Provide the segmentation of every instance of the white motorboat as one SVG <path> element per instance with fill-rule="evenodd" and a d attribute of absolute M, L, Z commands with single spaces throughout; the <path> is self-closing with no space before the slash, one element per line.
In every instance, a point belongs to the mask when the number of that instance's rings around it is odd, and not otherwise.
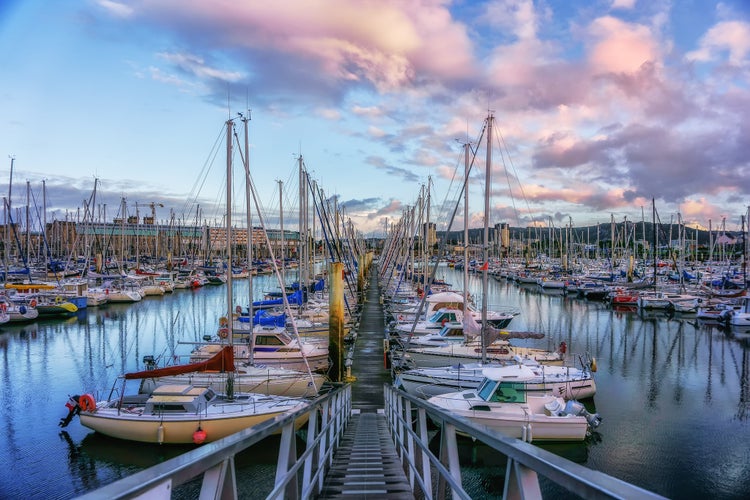
<path fill-rule="evenodd" d="M 583 441 L 591 429 L 599 426 L 601 420 L 598 414 L 589 413 L 580 402 L 573 400 L 566 401 L 562 398 L 550 394 L 542 395 L 530 395 L 524 389 L 524 381 L 512 375 L 513 369 L 523 372 L 522 365 L 497 369 L 485 370 L 485 377 L 477 389 L 448 393 L 428 398 L 429 402 L 453 414 L 498 431 L 508 436 L 529 442 L 552 441 Z"/>
<path fill-rule="evenodd" d="M 426 296 L 425 300 L 424 310 L 420 318 L 429 318 L 442 309 L 457 310 L 461 315 L 451 320 L 460 320 L 464 309 L 468 310 L 471 315 L 477 322 L 481 322 L 481 311 L 479 311 L 470 304 L 464 305 L 464 299 L 461 294 L 454 292 L 441 292 Z M 508 326 L 514 317 L 518 315 L 520 311 L 513 309 L 506 311 L 487 311 L 487 322 L 496 328 L 504 328 Z M 417 318 L 418 304 L 411 307 L 405 308 L 401 310 L 394 310 L 393 314 L 397 322 L 410 324 Z"/>
<path fill-rule="evenodd" d="M 720 315 L 720 319 L 732 326 L 742 327 L 746 327 L 750 326 L 750 297 L 741 297 L 738 307 L 726 307 Z"/>

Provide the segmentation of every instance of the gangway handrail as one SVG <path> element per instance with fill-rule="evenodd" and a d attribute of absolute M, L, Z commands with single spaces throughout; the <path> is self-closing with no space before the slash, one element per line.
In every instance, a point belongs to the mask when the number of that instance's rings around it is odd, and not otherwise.
<path fill-rule="evenodd" d="M 347 384 L 311 401 L 307 407 L 280 415 L 267 421 L 188 452 L 87 493 L 77 498 L 86 500 L 147 498 L 152 499 L 170 499 L 174 488 L 203 474 L 200 499 L 234 499 L 238 498 L 234 462 L 234 456 L 280 430 L 281 434 L 274 487 L 266 498 L 281 499 L 312 498 L 321 492 L 326 471 L 330 470 L 335 450 L 351 417 L 351 384 Z M 308 415 L 306 447 L 303 453 L 297 458 L 295 434 L 295 420 Z"/>
<path fill-rule="evenodd" d="M 598 471 L 587 468 L 524 441 L 506 436 L 485 426 L 473 423 L 463 417 L 455 416 L 424 400 L 413 396 L 386 383 L 384 387 L 385 413 L 391 435 L 413 491 L 426 499 L 445 498 L 448 491 L 455 498 L 470 499 L 461 482 L 461 471 L 458 456 L 457 432 L 460 431 L 489 446 L 507 457 L 503 498 L 542 498 L 539 474 L 583 498 L 599 499 L 604 498 L 628 499 L 633 498 L 665 498 L 659 495 Z M 429 448 L 427 425 L 428 415 L 438 426 L 441 434 L 440 457 L 435 456 Z M 432 478 L 433 471 L 438 473 L 437 483 Z"/>

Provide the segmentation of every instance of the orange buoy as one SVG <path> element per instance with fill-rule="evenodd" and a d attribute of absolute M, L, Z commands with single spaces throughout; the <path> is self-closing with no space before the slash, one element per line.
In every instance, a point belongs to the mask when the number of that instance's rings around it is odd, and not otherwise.
<path fill-rule="evenodd" d="M 79 397 L 78 404 L 82 411 L 94 411 L 96 408 L 96 404 L 95 400 L 91 394 L 84 394 Z"/>
<path fill-rule="evenodd" d="M 205 441 L 207 437 L 207 433 L 199 426 L 197 430 L 193 433 L 193 442 L 196 444 L 201 444 Z"/>

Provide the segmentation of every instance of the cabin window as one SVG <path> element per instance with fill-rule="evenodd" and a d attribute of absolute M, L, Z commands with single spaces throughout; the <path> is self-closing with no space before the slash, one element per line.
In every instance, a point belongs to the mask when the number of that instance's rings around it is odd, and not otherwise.
<path fill-rule="evenodd" d="M 463 337 L 463 330 L 461 329 L 455 329 L 455 328 L 449 330 L 446 336 L 449 337 L 456 338 Z"/>
<path fill-rule="evenodd" d="M 167 403 L 153 403 L 153 413 L 177 413 L 175 412 L 185 413 L 186 409 L 183 404 Z"/>
<path fill-rule="evenodd" d="M 283 343 L 278 337 L 274 336 L 268 336 L 262 335 L 256 337 L 255 341 L 256 345 L 283 345 Z"/>

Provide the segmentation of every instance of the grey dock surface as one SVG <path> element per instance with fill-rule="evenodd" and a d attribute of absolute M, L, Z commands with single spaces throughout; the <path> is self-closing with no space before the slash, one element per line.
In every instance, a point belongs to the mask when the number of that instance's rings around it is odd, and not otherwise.
<path fill-rule="evenodd" d="M 377 269 L 374 265 L 370 273 L 370 285 L 367 290 L 356 341 L 351 374 L 356 378 L 352 386 L 352 398 L 353 414 L 334 458 L 332 466 L 326 477 L 320 498 L 414 498 L 388 430 L 385 416 L 382 411 L 384 407 L 383 384 L 392 382 L 390 372 L 385 366 L 383 353 L 384 341 L 387 337 L 384 313 L 377 281 Z"/>

